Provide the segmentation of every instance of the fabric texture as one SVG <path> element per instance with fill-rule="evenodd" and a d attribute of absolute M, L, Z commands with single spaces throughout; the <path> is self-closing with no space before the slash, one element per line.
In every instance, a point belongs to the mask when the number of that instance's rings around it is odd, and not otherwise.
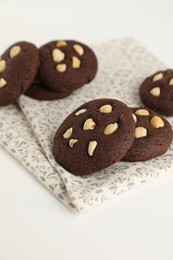
<path fill-rule="evenodd" d="M 60 200 L 66 205 L 76 212 L 83 212 L 89 209 L 121 194 L 153 180 L 160 176 L 172 173 L 173 165 L 173 144 L 164 155 L 148 161 L 131 163 L 127 162 L 118 162 L 106 169 L 86 177 L 74 176 L 55 162 L 52 152 L 52 143 L 56 130 L 66 117 L 70 113 L 76 108 L 83 103 L 90 100 L 100 98 L 113 98 L 118 99 L 124 102 L 129 106 L 141 106 L 139 95 L 139 86 L 145 77 L 159 70 L 165 69 L 165 65 L 163 64 L 147 50 L 132 38 L 125 38 L 121 39 L 116 39 L 98 46 L 94 46 L 93 48 L 98 58 L 99 69 L 96 77 L 94 81 L 78 90 L 68 97 L 61 100 L 53 101 L 38 101 L 22 95 L 17 104 L 11 105 L 6 107 L 0 108 L 0 144 L 3 146 L 15 157 L 45 186 Z M 173 118 L 168 119 L 173 125 Z"/>

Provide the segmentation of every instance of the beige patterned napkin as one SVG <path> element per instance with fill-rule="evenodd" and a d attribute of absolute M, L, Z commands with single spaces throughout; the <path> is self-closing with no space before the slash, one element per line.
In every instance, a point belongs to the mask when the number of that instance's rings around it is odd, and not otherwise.
<path fill-rule="evenodd" d="M 21 97 L 17 104 L 11 105 L 0 109 L 0 144 L 6 148 L 11 153 L 44 185 L 58 198 L 65 204 L 75 211 L 82 212 L 87 210 L 105 201 L 145 183 L 172 172 L 173 166 L 173 145 L 164 155 L 146 162 L 131 163 L 125 162 L 119 162 L 104 170 L 87 177 L 78 177 L 71 174 L 56 163 L 52 154 L 52 143 L 54 135 L 57 129 L 66 116 L 83 103 L 89 100 L 97 98 L 112 98 L 119 99 L 130 106 L 135 106 L 140 105 L 140 101 L 138 93 L 139 85 L 144 78 L 157 70 L 166 68 L 153 55 L 131 38 L 119 39 L 94 47 L 99 63 L 99 70 L 96 79 L 91 83 L 78 90 L 68 97 L 64 99 L 56 101 L 41 101 L 34 100 L 25 96 Z M 173 118 L 169 118 L 170 122 L 173 123 Z"/>

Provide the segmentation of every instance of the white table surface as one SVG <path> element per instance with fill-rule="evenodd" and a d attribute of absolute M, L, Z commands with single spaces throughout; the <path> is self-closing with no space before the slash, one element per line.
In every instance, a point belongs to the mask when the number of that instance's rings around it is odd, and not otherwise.
<path fill-rule="evenodd" d="M 68 260 L 144 260 L 173 260 L 173 174 L 159 179 L 138 189 L 131 191 L 84 214 L 78 215 L 73 213 L 57 200 L 39 183 L 10 155 L 0 146 L 0 260 L 45 260 L 49 259 Z M 39 0 L 0 0 L 0 51 L 15 42 L 23 39 L 34 42 L 39 46 L 47 41 L 55 39 L 72 38 L 89 43 L 98 43 L 121 36 L 133 36 L 162 60 L 171 67 L 173 63 L 173 0 L 88 0 L 84 1 L 80 0 L 49 0 L 46 4 Z"/>

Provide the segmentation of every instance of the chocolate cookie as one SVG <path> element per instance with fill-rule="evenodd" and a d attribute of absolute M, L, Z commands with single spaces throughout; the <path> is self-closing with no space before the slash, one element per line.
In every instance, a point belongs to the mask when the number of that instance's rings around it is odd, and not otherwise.
<path fill-rule="evenodd" d="M 1 57 L 0 62 L 0 106 L 4 106 L 12 103 L 16 101 L 22 93 L 24 93 L 30 86 L 32 82 L 36 75 L 39 64 L 39 60 L 38 51 L 36 47 L 32 44 L 27 42 L 19 42 L 15 44 L 13 44 L 10 48 L 9 47 Z"/>
<path fill-rule="evenodd" d="M 87 46 L 81 43 L 70 40 L 65 41 L 53 41 L 48 43 L 40 48 L 39 51 L 40 60 L 41 62 L 39 72 L 41 81 L 46 85 L 52 89 L 58 91 L 71 91 L 82 86 L 87 83 L 93 80 L 96 74 L 97 70 L 97 60 L 95 55 L 93 51 Z"/>
<path fill-rule="evenodd" d="M 131 108 L 133 115 L 135 123 L 135 138 L 133 144 L 125 156 L 122 160 L 135 162 L 136 161 L 143 161 L 148 160 L 161 155 L 165 153 L 168 149 L 172 141 L 173 134 L 171 126 L 169 122 L 163 117 L 151 110 L 146 108 Z"/>
<path fill-rule="evenodd" d="M 55 91 L 51 89 L 42 83 L 38 80 L 34 80 L 34 81 L 30 87 L 24 94 L 34 99 L 43 100 L 55 100 L 64 98 L 70 95 L 72 93 L 70 92 L 65 92 Z"/>
<path fill-rule="evenodd" d="M 56 161 L 68 171 L 76 175 L 88 175 L 101 170 L 109 166 L 123 158 L 133 143 L 135 126 L 131 111 L 124 103 L 114 99 L 96 99 L 98 100 L 93 100 L 82 105 L 69 115 L 60 126 L 55 135 L 53 145 L 53 153 Z"/>
<path fill-rule="evenodd" d="M 167 116 L 172 116 L 173 114 L 173 70 L 168 70 L 164 71 L 160 71 L 149 77 L 145 79 L 140 88 L 140 95 L 141 99 L 145 106 L 146 106 L 154 111 Z"/>

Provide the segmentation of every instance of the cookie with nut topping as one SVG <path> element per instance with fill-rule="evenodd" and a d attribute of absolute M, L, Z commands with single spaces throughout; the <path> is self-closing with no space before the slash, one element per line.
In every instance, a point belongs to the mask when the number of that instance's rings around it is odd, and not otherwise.
<path fill-rule="evenodd" d="M 67 117 L 56 132 L 53 143 L 53 153 L 56 161 L 63 167 L 70 172 L 76 175 L 88 175 L 101 170 L 115 163 L 123 158 L 133 143 L 135 126 L 131 111 L 124 103 L 114 99 L 98 99 L 87 102 L 79 107 Z"/>
<path fill-rule="evenodd" d="M 172 116 L 173 114 L 173 70 L 168 69 L 170 70 L 160 71 L 158 72 L 149 77 L 147 77 L 141 85 L 140 88 L 140 96 L 142 101 L 145 106 L 153 110 L 154 111 L 166 116 Z"/>
<path fill-rule="evenodd" d="M 50 88 L 56 91 L 72 91 L 92 81 L 96 75 L 97 69 L 97 59 L 95 54 L 89 47 L 82 43 L 75 41 L 69 40 L 64 41 L 53 41 L 46 44 L 39 49 L 40 63 L 40 67 L 39 72 L 41 81 Z"/>
<path fill-rule="evenodd" d="M 31 43 L 27 42 L 19 42 L 14 44 L 5 51 L 2 55 L 0 59 L 0 106 L 8 105 L 16 101 L 22 93 L 24 93 L 30 86 L 32 82 L 36 75 L 39 64 L 39 60 L 38 51 L 35 45 Z"/>
<path fill-rule="evenodd" d="M 161 155 L 165 153 L 168 149 L 172 141 L 173 134 L 171 125 L 164 117 L 151 110 L 147 108 L 131 108 L 131 109 L 135 124 L 135 138 L 133 143 L 131 147 L 125 156 L 122 160 L 127 161 L 135 162 L 136 161 L 143 161 L 148 160 Z"/>

